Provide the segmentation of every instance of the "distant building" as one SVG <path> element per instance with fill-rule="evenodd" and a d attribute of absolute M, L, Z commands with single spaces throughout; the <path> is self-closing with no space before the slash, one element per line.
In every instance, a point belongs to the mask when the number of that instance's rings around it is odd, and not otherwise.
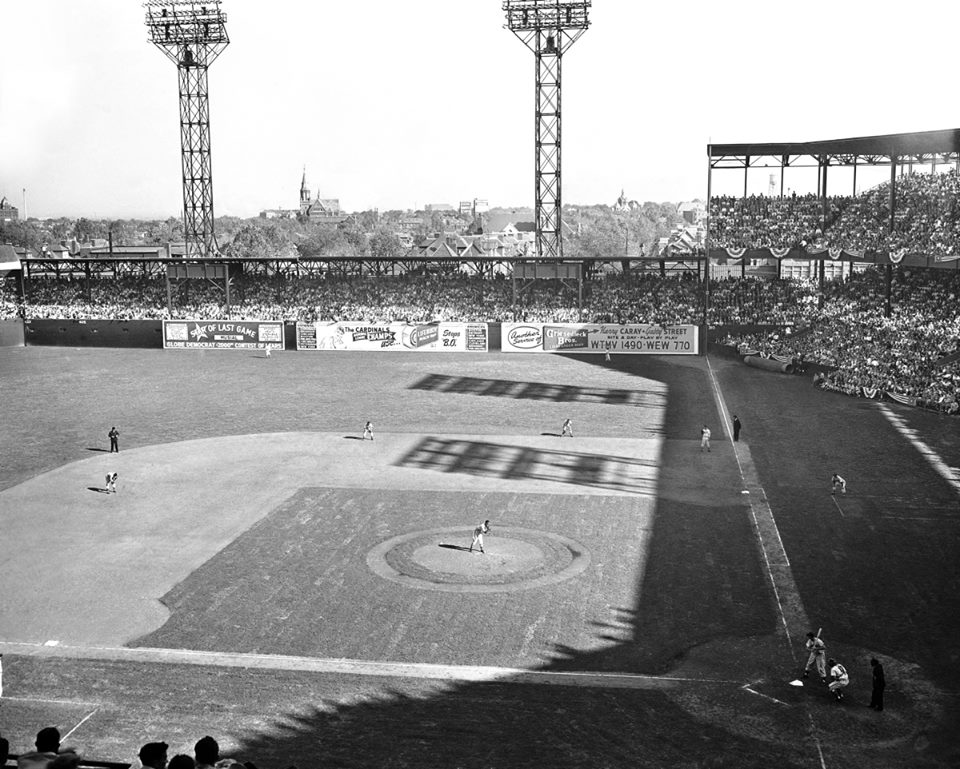
<path fill-rule="evenodd" d="M 19 213 L 17 208 L 10 204 L 7 198 L 5 197 L 0 198 L 0 224 L 4 224 L 17 221 L 19 217 Z"/>
<path fill-rule="evenodd" d="M 455 207 L 449 204 L 443 203 L 429 203 L 424 205 L 424 210 L 427 212 L 454 212 L 458 210 Z"/>
<path fill-rule="evenodd" d="M 305 170 L 304 168 L 300 191 L 300 218 L 313 223 L 338 224 L 348 218 L 341 212 L 339 199 L 322 199 L 318 197 L 312 200 L 310 190 L 307 186 Z"/>
<path fill-rule="evenodd" d="M 621 213 L 625 213 L 640 208 L 640 204 L 634 200 L 628 200 L 625 195 L 623 188 L 613 207 L 614 212 Z"/>
<path fill-rule="evenodd" d="M 699 225 L 706 217 L 706 207 L 704 202 L 700 200 L 678 203 L 677 210 L 678 215 L 688 224 L 693 225 Z"/>
<path fill-rule="evenodd" d="M 341 211 L 339 200 L 330 198 L 322 199 L 317 196 L 316 200 L 311 198 L 311 191 L 307 185 L 306 174 L 304 168 L 299 195 L 299 207 L 295 209 L 265 209 L 260 212 L 260 217 L 267 219 L 293 219 L 297 218 L 314 223 L 338 224 L 349 218 Z"/>

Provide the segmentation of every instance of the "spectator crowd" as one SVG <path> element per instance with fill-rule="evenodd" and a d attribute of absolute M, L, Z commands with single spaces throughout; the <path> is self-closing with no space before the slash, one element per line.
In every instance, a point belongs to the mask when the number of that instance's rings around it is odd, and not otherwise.
<path fill-rule="evenodd" d="M 952 169 L 943 173 L 917 173 L 898 176 L 895 183 L 895 198 L 891 215 L 891 186 L 888 181 L 857 196 L 829 196 L 824 199 L 812 194 L 775 197 L 753 195 L 741 198 L 726 196 L 712 197 L 710 205 L 710 242 L 713 247 L 733 249 L 748 248 L 773 248 L 842 249 L 850 253 L 870 251 L 919 254 L 936 257 L 960 257 L 960 174 Z"/>
<path fill-rule="evenodd" d="M 219 744 L 212 736 L 205 736 L 195 743 L 192 754 L 184 753 L 168 756 L 169 745 L 163 741 L 148 742 L 142 745 L 131 762 L 119 764 L 134 769 L 258 769 L 252 762 L 229 758 L 221 757 Z M 53 726 L 43 728 L 37 733 L 33 748 L 24 751 L 16 755 L 17 769 L 78 769 L 84 762 L 84 758 L 75 747 L 62 745 L 60 731 Z M 9 741 L 0 736 L 0 767 L 5 766 L 11 757 Z"/>
<path fill-rule="evenodd" d="M 404 322 L 593 322 L 667 325 L 704 324 L 704 291 L 698 280 L 675 276 L 601 277 L 588 283 L 581 303 L 574 286 L 558 281 L 539 281 L 520 292 L 515 306 L 511 280 L 470 276 L 374 277 L 354 278 L 307 277 L 302 279 L 250 276 L 236 282 L 228 313 L 221 288 L 200 280 L 179 284 L 169 312 L 166 285 L 162 277 L 134 276 L 68 280 L 48 276 L 30 278 L 25 302 L 19 302 L 9 280 L 0 294 L 0 317 L 76 319 L 164 319 Z M 891 286 L 891 314 L 887 316 L 883 273 L 875 268 L 854 272 L 847 278 L 823 282 L 745 277 L 711 281 L 707 325 L 728 330 L 727 341 L 744 351 L 794 358 L 830 369 L 818 381 L 821 386 L 852 394 L 897 397 L 956 414 L 960 367 L 955 359 L 960 331 L 960 272 L 897 268 Z M 771 331 L 745 333 L 756 326 L 771 327 Z"/>

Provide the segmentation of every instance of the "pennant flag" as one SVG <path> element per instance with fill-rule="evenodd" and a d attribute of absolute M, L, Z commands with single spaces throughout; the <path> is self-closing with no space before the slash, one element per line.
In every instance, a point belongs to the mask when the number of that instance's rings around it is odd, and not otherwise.
<path fill-rule="evenodd" d="M 916 405 L 916 400 L 915 398 L 887 391 L 886 394 L 893 400 L 897 402 L 905 405 L 914 406 Z"/>

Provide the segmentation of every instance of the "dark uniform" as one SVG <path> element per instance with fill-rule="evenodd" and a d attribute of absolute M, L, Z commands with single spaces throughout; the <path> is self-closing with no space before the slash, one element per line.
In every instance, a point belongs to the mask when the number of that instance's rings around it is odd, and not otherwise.
<path fill-rule="evenodd" d="M 735 442 L 739 440 L 740 433 L 742 426 L 741 422 L 736 414 L 733 417 L 733 439 Z"/>
<path fill-rule="evenodd" d="M 110 453 L 116 452 L 119 453 L 118 442 L 119 432 L 114 425 L 109 432 L 108 436 L 110 440 Z"/>
<path fill-rule="evenodd" d="M 883 711 L 883 697 L 885 686 L 885 678 L 883 666 L 876 658 L 872 658 L 870 663 L 873 669 L 872 674 L 872 692 L 871 696 L 870 707 L 878 711 Z"/>

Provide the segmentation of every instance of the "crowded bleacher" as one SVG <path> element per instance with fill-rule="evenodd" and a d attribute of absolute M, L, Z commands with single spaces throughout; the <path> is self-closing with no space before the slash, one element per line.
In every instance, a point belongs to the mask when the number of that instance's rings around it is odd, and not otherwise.
<path fill-rule="evenodd" d="M 252 320 L 407 322 L 460 321 L 601 322 L 670 325 L 703 323 L 704 291 L 696 280 L 648 275 L 643 278 L 608 277 L 589 284 L 581 307 L 574 287 L 549 280 L 523 292 L 514 307 L 511 281 L 473 277 L 326 279 L 254 278 L 240 283 L 228 313 L 219 288 L 201 281 L 178 293 L 169 313 L 164 280 L 157 277 L 103 277 L 87 282 L 49 277 L 31 279 L 25 302 L 19 302 L 8 281 L 0 305 L 3 317 L 119 320 L 181 318 Z M 960 272 L 897 268 L 893 275 L 890 317 L 885 317 L 885 292 L 881 270 L 870 268 L 833 281 L 773 280 L 751 277 L 711 281 L 708 326 L 728 329 L 724 342 L 746 354 L 775 355 L 824 367 L 816 382 L 821 387 L 863 397 L 895 397 L 949 413 L 957 413 L 960 365 L 956 358 L 960 333 Z M 769 331 L 742 333 L 737 327 L 769 326 Z"/>
<path fill-rule="evenodd" d="M 830 196 L 824 199 L 812 194 L 771 197 L 753 195 L 743 198 L 720 196 L 712 198 L 710 208 L 711 245 L 720 248 L 826 248 L 843 249 L 849 252 L 879 251 L 916 253 L 934 257 L 960 255 L 960 175 L 954 168 L 944 173 L 920 173 L 900 176 L 896 181 L 894 214 L 891 227 L 891 189 L 889 181 L 856 196 Z"/>

